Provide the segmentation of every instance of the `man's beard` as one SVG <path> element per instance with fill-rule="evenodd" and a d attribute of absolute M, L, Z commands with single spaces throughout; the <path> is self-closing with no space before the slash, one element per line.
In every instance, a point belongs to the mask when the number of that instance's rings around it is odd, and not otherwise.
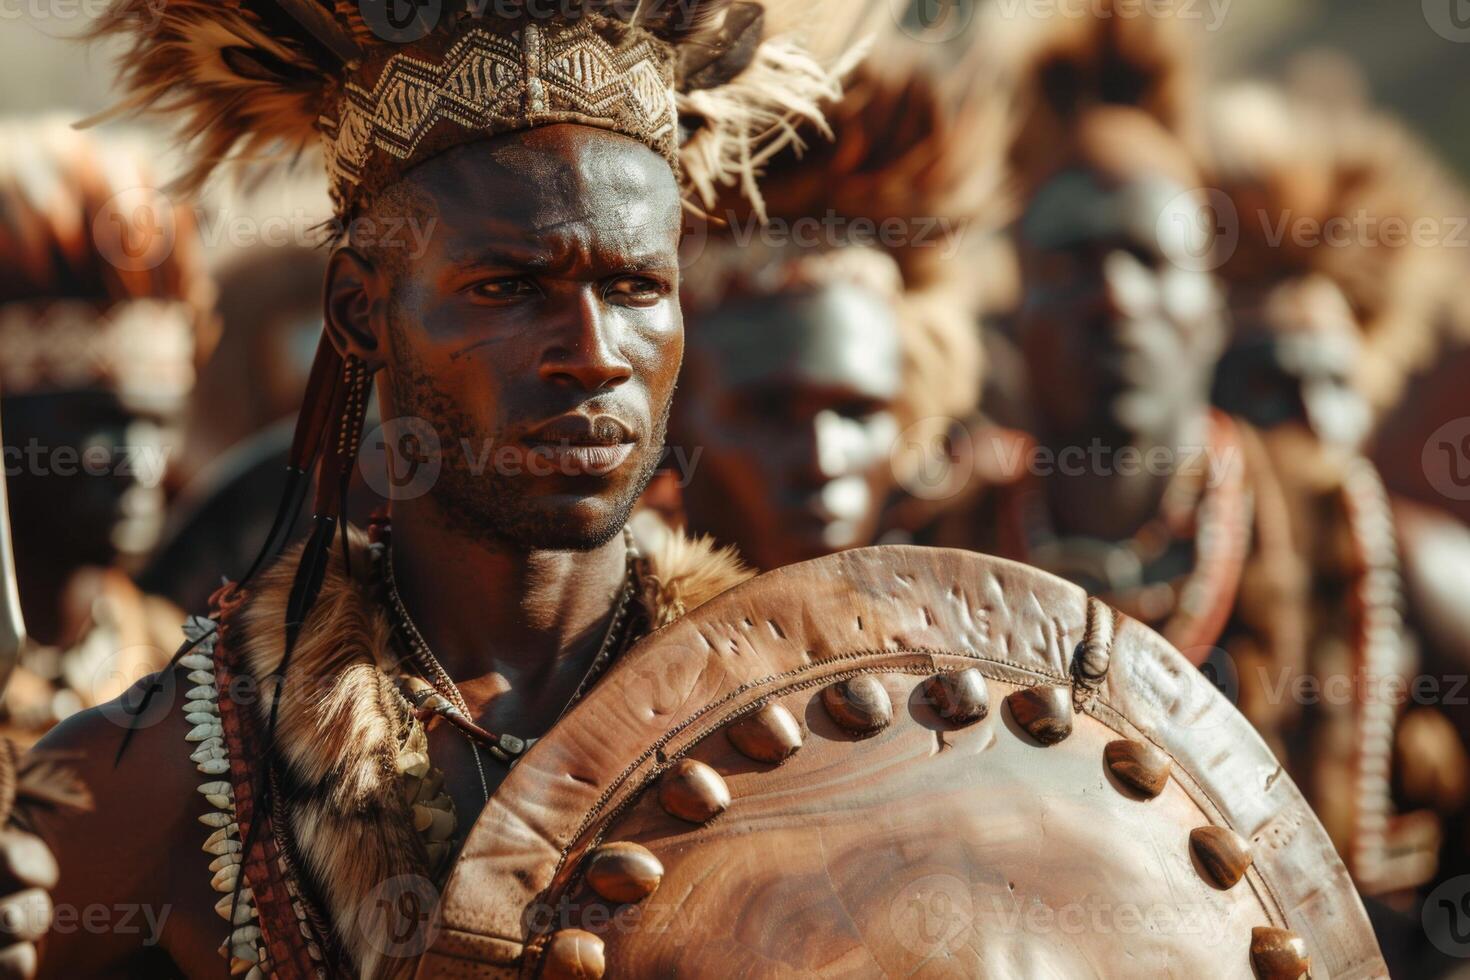
<path fill-rule="evenodd" d="M 565 515 L 540 507 L 523 493 L 528 476 L 503 473 L 495 464 L 501 444 L 495 433 L 484 432 L 435 385 L 434 379 L 414 363 L 401 362 L 392 373 L 395 407 L 404 416 L 426 420 L 437 435 L 441 465 L 431 496 L 451 530 L 475 540 L 509 545 L 522 550 L 594 551 L 621 531 L 657 470 L 660 454 L 649 450 L 664 444 L 672 397 L 666 400 L 650 434 L 651 442 L 639 445 L 640 454 L 632 458 L 640 470 L 606 514 L 588 525 L 570 522 Z"/>

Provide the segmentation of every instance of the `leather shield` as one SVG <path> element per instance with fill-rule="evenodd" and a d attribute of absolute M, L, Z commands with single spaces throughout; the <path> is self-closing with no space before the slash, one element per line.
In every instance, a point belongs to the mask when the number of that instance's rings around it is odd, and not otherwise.
<path fill-rule="evenodd" d="M 512 771 L 472 830 L 439 904 L 434 942 L 419 964 L 419 977 L 965 977 L 988 976 L 1369 977 L 1387 973 L 1348 874 L 1301 794 L 1247 722 L 1215 688 L 1157 635 L 1056 577 L 1010 562 L 958 551 L 878 547 L 766 573 L 642 641 Z"/>

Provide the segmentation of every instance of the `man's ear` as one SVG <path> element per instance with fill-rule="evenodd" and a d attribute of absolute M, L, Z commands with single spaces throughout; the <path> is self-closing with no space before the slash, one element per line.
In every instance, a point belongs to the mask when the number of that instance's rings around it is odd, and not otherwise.
<path fill-rule="evenodd" d="M 371 374 L 384 367 L 385 338 L 380 335 L 384 325 L 380 317 L 374 317 L 373 310 L 381 302 L 386 303 L 386 283 L 382 274 L 361 252 L 351 247 L 336 249 L 330 258 L 327 270 L 324 301 L 324 321 L 326 330 L 333 344 L 344 357 L 353 356 L 364 362 Z"/>

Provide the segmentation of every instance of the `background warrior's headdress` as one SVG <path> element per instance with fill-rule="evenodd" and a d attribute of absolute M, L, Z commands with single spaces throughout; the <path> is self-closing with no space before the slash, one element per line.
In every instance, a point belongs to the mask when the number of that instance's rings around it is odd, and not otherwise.
<path fill-rule="evenodd" d="M 1364 342 L 1354 382 L 1379 412 L 1394 404 L 1409 374 L 1426 365 L 1456 326 L 1453 306 L 1463 294 L 1463 260 L 1456 245 L 1467 205 L 1462 193 L 1431 153 L 1397 122 L 1363 105 L 1328 106 L 1260 84 L 1242 84 L 1223 91 L 1211 101 L 1207 118 L 1213 169 L 1212 182 L 1231 202 L 1239 238 L 1220 269 L 1232 289 L 1256 294 L 1290 281 L 1322 280 L 1337 287 Z"/>
<path fill-rule="evenodd" d="M 1108 113 L 1113 120 L 1129 117 L 1135 131 L 1151 130 L 1151 141 L 1168 137 L 1192 153 L 1198 150 L 1199 53 L 1174 0 L 1164 0 L 1145 9 L 1111 0 L 1101 0 L 1085 14 L 1060 12 L 1031 20 L 1003 19 L 998 11 L 983 43 L 1016 92 L 1019 122 L 1010 160 L 1024 195 L 1069 164 L 1084 120 L 1094 113 Z"/>

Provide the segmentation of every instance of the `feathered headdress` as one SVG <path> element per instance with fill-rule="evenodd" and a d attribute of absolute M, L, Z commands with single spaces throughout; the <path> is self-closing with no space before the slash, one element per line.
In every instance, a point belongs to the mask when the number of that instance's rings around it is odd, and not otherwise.
<path fill-rule="evenodd" d="M 1079 120 L 1091 110 L 1107 107 L 1138 110 L 1189 147 L 1197 142 L 1198 53 L 1178 3 L 1165 0 L 1142 9 L 1113 0 L 1099 0 L 1084 14 L 1062 12 L 1032 21 L 994 14 L 994 23 L 982 32 L 985 48 L 1016 91 L 1020 123 L 1011 151 L 1012 165 L 1022 184 L 1030 187 L 1053 171 L 1066 153 Z"/>
<path fill-rule="evenodd" d="M 156 191 L 143 150 L 124 138 L 108 138 L 77 132 L 58 117 L 0 123 L 0 388 L 6 395 L 99 386 L 115 390 L 129 400 L 171 409 L 186 394 L 216 338 L 213 289 L 191 209 L 176 207 Z"/>
<path fill-rule="evenodd" d="M 739 182 L 750 190 L 761 155 L 794 137 L 793 119 L 819 123 L 817 104 L 838 91 L 832 74 L 790 39 L 766 37 L 764 4 L 714 0 L 566 0 L 546 17 L 547 5 L 516 0 L 451 0 L 420 6 L 412 19 L 401 23 L 390 18 L 391 4 L 374 0 L 215 0 L 120 0 L 93 30 L 98 37 L 122 37 L 132 45 L 122 59 L 122 81 L 129 94 L 116 111 L 146 110 L 178 120 L 194 161 L 181 180 L 182 189 L 196 190 L 219 164 L 230 160 L 281 161 L 321 148 L 340 215 L 348 215 L 412 165 L 461 143 L 562 121 L 604 128 L 637 139 L 664 156 L 692 189 L 707 197 L 722 185 Z"/>
<path fill-rule="evenodd" d="M 1230 287 L 1255 293 L 1281 283 L 1314 275 L 1334 282 L 1352 306 L 1365 346 L 1358 379 L 1360 388 L 1380 410 L 1397 398 L 1407 375 L 1434 354 L 1452 302 L 1461 291 L 1468 208 L 1461 191 L 1424 146 L 1395 121 L 1361 107 L 1320 105 L 1260 84 L 1244 84 L 1224 92 L 1211 102 L 1207 121 L 1214 165 L 1213 184 L 1228 196 L 1234 208 L 1240 239 L 1220 270 Z"/>

